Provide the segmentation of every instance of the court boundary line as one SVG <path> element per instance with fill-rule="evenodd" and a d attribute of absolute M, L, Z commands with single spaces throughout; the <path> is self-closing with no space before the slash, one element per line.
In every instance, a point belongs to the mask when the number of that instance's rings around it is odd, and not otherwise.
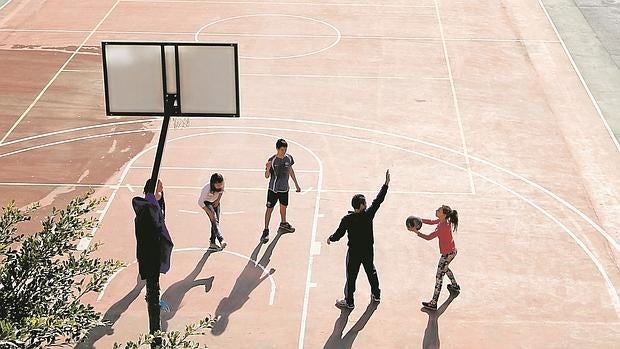
<path fill-rule="evenodd" d="M 9 0 L 1 6 L 0 7 L 0 11 L 4 9 L 8 4 L 12 2 L 12 0 Z"/>
<path fill-rule="evenodd" d="M 11 127 L 6 133 L 0 140 L 0 144 L 3 144 L 6 140 L 17 127 L 21 122 L 29 113 L 43 96 L 60 75 L 62 71 L 72 60 L 86 43 L 93 35 L 119 4 L 121 0 L 116 0 L 112 7 L 107 11 L 103 17 L 95 26 L 77 48 L 69 57 L 65 62 L 58 70 L 21 115 L 14 123 Z"/>
<path fill-rule="evenodd" d="M 616 137 L 602 112 L 598 103 L 594 97 L 591 91 L 583 77 L 573 58 L 564 41 L 560 35 L 558 30 L 551 18 L 546 8 L 542 2 L 542 0 L 538 0 L 539 5 L 543 11 L 560 42 L 561 45 L 581 83 L 588 95 L 598 115 L 602 122 L 604 127 L 607 131 L 611 138 L 618 152 L 620 152 L 620 141 Z"/>

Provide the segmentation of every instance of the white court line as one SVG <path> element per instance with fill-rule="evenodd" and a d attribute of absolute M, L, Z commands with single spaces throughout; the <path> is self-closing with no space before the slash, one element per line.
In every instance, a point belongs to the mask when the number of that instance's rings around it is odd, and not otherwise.
<path fill-rule="evenodd" d="M 132 193 L 135 192 L 135 191 L 132 185 L 128 184 L 126 186 Z"/>
<path fill-rule="evenodd" d="M 219 171 L 224 172 L 228 171 L 233 172 L 257 172 L 264 173 L 266 169 L 252 168 L 227 168 L 205 167 L 191 167 L 169 166 L 162 166 L 159 170 L 167 170 L 198 171 Z M 299 169 L 295 169 L 295 172 L 304 173 L 318 173 L 320 170 Z M 132 166 L 132 169 L 143 169 L 152 170 L 152 166 Z"/>
<path fill-rule="evenodd" d="M 0 147 L 10 146 L 9 145 L 52 136 L 68 133 L 99 128 L 115 126 L 131 124 L 150 122 L 157 121 L 161 121 L 161 118 L 149 118 L 147 119 L 141 119 L 124 121 L 120 121 L 106 123 L 102 123 L 88 126 L 84 126 L 70 129 L 55 131 L 47 133 L 30 136 L 18 139 L 4 143 L 0 143 Z"/>
<path fill-rule="evenodd" d="M 294 6 L 298 5 L 315 6 L 339 6 L 346 7 L 344 6 L 353 7 L 378 7 L 411 8 L 432 8 L 432 6 L 426 5 L 401 5 L 379 4 L 349 3 L 321 3 L 299 2 L 279 2 L 257 1 L 213 1 L 191 0 L 122 0 L 122 2 L 133 2 L 156 3 L 189 3 L 212 4 L 229 4 L 233 5 L 242 4 L 277 5 L 285 5 Z"/>
<path fill-rule="evenodd" d="M 612 130 L 604 116 L 596 100 L 592 94 L 580 71 L 577 66 L 558 31 L 549 14 L 541 0 L 538 0 L 540 6 L 547 18 L 560 42 L 568 58 L 582 85 L 586 91 L 598 114 L 603 124 L 610 136 L 618 151 L 620 152 L 620 145 L 619 141 L 615 136 Z"/>
<path fill-rule="evenodd" d="M 197 214 L 199 214 L 199 212 L 195 211 L 181 209 L 177 210 L 182 213 Z"/>
<path fill-rule="evenodd" d="M 448 53 L 446 42 L 444 38 L 444 33 L 443 26 L 440 14 L 439 7 L 437 0 L 434 0 L 435 9 L 440 31 L 440 35 L 442 40 L 443 51 L 447 68 L 453 99 L 454 106 L 458 123 L 462 144 L 464 154 L 469 176 L 471 190 L 475 195 L 475 187 L 471 171 L 471 167 L 469 159 L 467 146 L 465 138 L 459 104 L 454 83 L 451 65 Z"/>
<path fill-rule="evenodd" d="M 605 285 L 610 296 L 612 304 L 616 310 L 617 316 L 620 312 L 620 300 L 614 286 L 602 265 L 596 257 L 578 237 L 555 217 L 538 205 L 524 196 L 488 177 L 473 171 L 473 174 L 487 181 L 496 185 L 517 197 L 530 205 L 554 222 L 566 233 L 570 236 L 592 261 L 605 281 Z M 432 156 L 389 144 L 351 137 L 327 133 L 292 129 L 272 128 L 246 127 L 246 129 L 260 129 L 275 130 L 279 132 L 289 131 L 294 132 L 328 136 L 371 144 L 381 145 L 386 147 L 429 158 L 446 164 L 452 167 L 466 171 L 468 169 Z M 126 167 L 119 181 L 119 187 L 126 176 L 132 164 L 140 157 L 147 152 L 152 150 L 156 144 L 145 149 L 134 157 Z M 218 132 L 210 132 L 178 137 L 176 140 L 212 134 L 218 134 Z M 109 204 L 114 200 L 116 190 L 110 198 L 99 221 L 101 221 L 105 215 Z M 85 243 L 85 239 L 80 240 L 80 245 L 88 246 L 92 237 Z M 207 128 L 218 128 L 216 127 L 190 127 L 194 129 Z M 306 288 L 308 293 L 310 281 L 307 278 Z M 242 133 L 255 134 L 247 132 L 228 132 L 236 134 Z M 318 209 L 315 213 L 315 221 L 318 220 Z M 88 137 L 95 139 L 98 135 Z M 309 261 L 309 265 L 312 264 L 312 257 Z M 91 235 L 94 236 L 96 227 Z M 117 133 L 126 133 L 126 131 L 121 131 Z M 258 135 L 264 135 L 266 134 L 255 133 Z M 322 172 L 318 175 L 322 178 Z M 301 320 L 305 325 L 305 319 Z M 300 334 L 306 331 L 302 329 Z"/>
<path fill-rule="evenodd" d="M 328 22 L 318 19 L 304 16 L 274 13 L 264 13 L 262 14 L 253 14 L 229 17 L 220 19 L 209 23 L 203 26 L 196 31 L 194 38 L 196 42 L 200 42 L 199 37 L 202 31 L 211 26 L 223 22 L 236 19 L 240 19 L 254 17 L 284 17 L 289 18 L 302 19 L 322 24 L 331 28 L 336 34 L 336 39 L 329 45 L 321 49 L 311 51 L 306 53 L 286 56 L 244 56 L 240 55 L 239 58 L 262 60 L 290 59 L 295 58 L 300 58 L 321 53 L 332 48 L 340 42 L 342 35 L 338 28 Z"/>
<path fill-rule="evenodd" d="M 11 3 L 12 0 L 8 0 L 8 1 L 1 6 L 0 5 L 0 10 L 4 9 L 4 7 L 5 7 L 10 3 Z"/>
<path fill-rule="evenodd" d="M 222 212 L 222 215 L 234 215 L 243 214 L 246 212 L 244 211 L 231 211 L 229 212 Z"/>
<path fill-rule="evenodd" d="M 538 44 L 560 43 L 560 40 L 526 39 L 508 38 L 504 39 L 500 38 L 443 38 L 447 42 L 455 41 L 458 42 L 478 42 L 501 43 L 521 43 Z M 250 37 L 261 37 L 270 38 L 274 37 L 297 38 L 333 38 L 335 35 L 307 34 L 265 34 L 243 33 L 231 33 L 223 32 L 221 33 L 201 33 L 200 36 L 227 36 Z M 441 38 L 431 37 L 384 36 L 374 35 L 341 35 L 341 39 L 384 40 L 415 41 L 441 41 Z M 184 36 L 182 35 L 194 36 L 196 32 L 169 32 L 147 31 L 97 31 L 98 34 L 137 35 Z M 36 29 L 24 29 L 0 28 L 0 32 L 31 32 L 54 33 L 86 33 L 89 31 L 83 30 Z"/>
<path fill-rule="evenodd" d="M 4 143 L 8 137 L 36 104 L 58 77 L 75 56 L 86 43 L 103 23 L 116 7 L 119 4 L 120 0 L 116 0 L 114 4 L 107 12 L 104 16 L 90 32 L 87 36 L 78 47 L 58 70 L 33 101 L 12 126 L 0 141 L 0 145 Z"/>
<path fill-rule="evenodd" d="M 271 284 L 271 290 L 269 300 L 269 306 L 273 305 L 275 296 L 276 288 L 276 284 L 274 279 L 272 275 L 266 271 L 265 267 L 261 265 L 255 260 L 249 257 L 239 253 L 230 251 L 225 249 L 214 253 L 225 253 L 233 255 L 249 261 L 254 262 L 255 266 L 259 266 L 263 270 L 263 274 L 267 274 Z M 137 260 L 132 261 L 132 262 L 113 273 L 104 285 L 98 296 L 96 300 L 98 302 L 104 297 L 106 289 L 117 276 L 123 271 L 133 265 L 137 264 Z M 181 248 L 179 249 L 173 249 L 172 253 L 189 252 L 199 251 L 200 252 L 204 252 L 208 251 L 208 248 Z"/>
<path fill-rule="evenodd" d="M 13 186 L 18 187 L 22 186 L 45 187 L 74 187 L 97 188 L 101 188 L 120 189 L 124 187 L 131 188 L 130 191 L 135 192 L 132 187 L 141 187 L 137 184 L 129 184 L 119 187 L 119 184 L 96 184 L 74 183 L 50 183 L 18 182 L 0 182 L 0 186 Z M 418 195 L 463 195 L 467 196 L 476 194 L 468 192 L 413 191 L 405 191 L 391 190 L 389 194 Z M 349 193 L 353 194 L 360 193 L 377 193 L 377 188 L 372 189 L 357 190 L 351 189 L 321 189 L 321 193 Z M 266 191 L 267 187 L 233 187 L 227 186 L 226 191 Z M 175 185 L 166 183 L 165 190 L 181 189 L 200 190 L 204 186 Z M 301 195 L 305 195 L 308 192 L 318 192 L 318 190 L 311 187 L 302 191 Z"/>

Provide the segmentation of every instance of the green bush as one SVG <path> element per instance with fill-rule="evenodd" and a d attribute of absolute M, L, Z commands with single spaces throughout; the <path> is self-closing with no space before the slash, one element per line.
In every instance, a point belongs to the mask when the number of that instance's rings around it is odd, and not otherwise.
<path fill-rule="evenodd" d="M 191 340 L 190 337 L 200 335 L 204 335 L 206 334 L 205 330 L 212 328 L 216 321 L 209 317 L 206 318 L 195 324 L 187 325 L 182 333 L 179 331 L 163 332 L 159 331 L 152 335 L 140 335 L 138 340 L 135 342 L 131 341 L 124 344 L 115 343 L 113 349 L 135 349 L 144 348 L 151 345 L 156 337 L 162 338 L 161 349 L 192 349 L 209 348 L 205 345 L 202 345 Z"/>
<path fill-rule="evenodd" d="M 94 310 L 93 306 L 82 302 L 83 295 L 100 291 L 110 276 L 123 265 L 116 260 L 103 260 L 90 256 L 100 245 L 92 244 L 86 251 L 77 251 L 77 244 L 81 238 L 89 236 L 97 223 L 91 212 L 104 200 L 92 198 L 94 192 L 90 191 L 73 199 L 64 210 L 53 209 L 50 215 L 42 219 L 42 230 L 28 236 L 18 233 L 18 224 L 30 220 L 31 214 L 40 207 L 35 205 L 23 210 L 17 208 L 13 202 L 4 207 L 0 219 L 0 348 L 35 348 L 51 344 L 74 343 L 86 335 L 93 328 L 101 324 L 101 315 Z"/>

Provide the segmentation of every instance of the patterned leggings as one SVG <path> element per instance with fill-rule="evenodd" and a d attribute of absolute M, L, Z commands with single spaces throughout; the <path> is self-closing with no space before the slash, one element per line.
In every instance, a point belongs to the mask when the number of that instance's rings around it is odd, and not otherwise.
<path fill-rule="evenodd" d="M 449 265 L 456 255 L 457 251 L 456 250 L 448 254 L 441 255 L 438 265 L 436 276 L 436 283 L 433 296 L 432 302 L 437 303 L 441 290 L 444 275 L 447 275 L 453 285 L 457 285 L 457 283 L 452 272 L 449 268 Z"/>

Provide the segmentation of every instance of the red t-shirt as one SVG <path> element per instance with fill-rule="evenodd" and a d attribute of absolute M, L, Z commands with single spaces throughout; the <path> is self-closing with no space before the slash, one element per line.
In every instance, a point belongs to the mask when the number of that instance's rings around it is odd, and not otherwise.
<path fill-rule="evenodd" d="M 427 235 L 420 233 L 421 237 L 427 240 L 430 240 L 436 237 L 440 238 L 439 239 L 439 245 L 441 254 L 447 254 L 451 253 L 456 249 L 455 246 L 454 240 L 452 235 L 451 224 L 446 221 L 434 220 L 422 219 L 423 224 L 438 225 L 433 233 Z"/>

